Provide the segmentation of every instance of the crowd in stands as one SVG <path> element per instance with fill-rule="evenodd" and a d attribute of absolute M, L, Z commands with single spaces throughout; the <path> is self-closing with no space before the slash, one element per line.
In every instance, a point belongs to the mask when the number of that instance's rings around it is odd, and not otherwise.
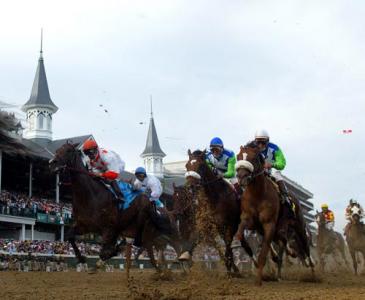
<path fill-rule="evenodd" d="M 61 254 L 66 255 L 74 255 L 73 248 L 69 242 L 51 241 L 46 241 L 44 240 L 40 241 L 34 240 L 32 241 L 28 240 L 24 241 L 16 240 L 4 240 L 0 239 L 0 251 L 11 254 L 20 253 L 44 254 L 55 255 Z M 81 242 L 77 244 L 80 250 L 83 255 L 99 255 L 101 247 L 99 244 L 93 244 Z"/>
<path fill-rule="evenodd" d="M 3 191 L 0 194 L 0 214 L 16 215 L 21 216 L 31 217 L 35 217 L 37 213 L 43 213 L 58 216 L 64 220 L 72 219 L 72 205 L 68 203 L 57 203 L 53 200 L 51 200 L 39 197 L 28 197 L 24 194 L 13 192 Z"/>

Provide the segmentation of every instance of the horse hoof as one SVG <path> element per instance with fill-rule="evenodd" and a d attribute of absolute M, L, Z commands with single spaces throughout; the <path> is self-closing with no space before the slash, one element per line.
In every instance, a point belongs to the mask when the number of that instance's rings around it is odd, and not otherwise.
<path fill-rule="evenodd" d="M 181 260 L 190 260 L 191 258 L 191 256 L 189 252 L 187 251 L 183 253 L 182 253 L 178 259 Z"/>
<path fill-rule="evenodd" d="M 96 263 L 96 269 L 100 269 L 104 267 L 105 266 L 105 262 L 99 259 Z"/>

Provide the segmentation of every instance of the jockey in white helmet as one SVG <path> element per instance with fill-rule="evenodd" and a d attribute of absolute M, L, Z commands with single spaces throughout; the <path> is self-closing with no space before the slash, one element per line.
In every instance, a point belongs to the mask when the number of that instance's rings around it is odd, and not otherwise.
<path fill-rule="evenodd" d="M 279 187 L 280 192 L 282 196 L 282 203 L 288 203 L 291 209 L 291 204 L 289 198 L 288 191 L 284 180 L 282 176 L 280 171 L 284 169 L 286 165 L 286 160 L 282 151 L 276 144 L 270 142 L 270 138 L 269 133 L 264 129 L 256 131 L 255 136 L 255 141 L 261 151 L 261 152 L 265 159 L 265 163 L 264 168 L 268 170 L 274 178 Z M 292 211 L 292 209 L 289 210 Z"/>

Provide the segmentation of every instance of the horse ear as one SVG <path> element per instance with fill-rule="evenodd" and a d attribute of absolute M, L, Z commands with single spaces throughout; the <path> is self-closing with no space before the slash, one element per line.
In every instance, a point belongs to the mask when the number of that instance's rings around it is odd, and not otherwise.
<path fill-rule="evenodd" d="M 191 150 L 189 148 L 188 150 L 188 153 L 189 159 L 192 155 Z"/>
<path fill-rule="evenodd" d="M 202 153 L 201 157 L 204 158 L 205 158 L 207 151 L 206 147 L 202 152 Z"/>
<path fill-rule="evenodd" d="M 243 151 L 244 150 L 244 146 L 241 145 L 240 147 L 240 151 Z"/>

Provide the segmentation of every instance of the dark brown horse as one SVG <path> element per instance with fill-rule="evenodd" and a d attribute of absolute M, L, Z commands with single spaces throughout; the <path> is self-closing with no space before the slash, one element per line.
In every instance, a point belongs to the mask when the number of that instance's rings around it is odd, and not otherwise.
<path fill-rule="evenodd" d="M 351 219 L 349 225 L 347 225 L 346 239 L 353 262 L 353 266 L 355 274 L 359 273 L 358 272 L 358 268 L 357 263 L 356 252 L 361 252 L 365 259 L 365 225 L 361 222 L 360 217 L 360 212 L 361 208 L 356 204 L 351 207 Z"/>
<path fill-rule="evenodd" d="M 191 190 L 185 185 L 179 186 L 173 185 L 173 211 L 169 212 L 174 215 L 175 219 L 178 229 L 181 240 L 182 249 L 184 249 L 190 254 L 197 244 L 198 240 L 198 235 L 195 226 L 195 213 L 197 209 L 197 203 Z M 179 259 L 184 260 L 188 260 L 191 264 L 191 255 L 186 253 Z"/>
<path fill-rule="evenodd" d="M 186 172 L 187 185 L 193 190 L 194 196 L 197 202 L 195 214 L 195 224 L 199 239 L 202 239 L 209 244 L 215 247 L 224 261 L 229 275 L 232 271 L 235 273 L 240 273 L 233 261 L 233 255 L 231 247 L 231 243 L 239 222 L 239 204 L 238 197 L 233 187 L 222 178 L 215 175 L 206 162 L 206 152 L 197 150 L 192 153 L 188 150 L 189 159 L 186 164 L 187 174 Z M 224 242 L 224 255 L 219 243 L 216 239 L 219 235 Z M 187 250 L 191 256 L 196 243 L 192 243 L 191 248 Z"/>
<path fill-rule="evenodd" d="M 137 224 L 144 224 L 144 231 L 142 242 L 147 249 L 151 249 L 154 240 L 156 236 L 163 237 L 163 239 L 168 240 L 175 234 L 170 226 L 165 223 L 161 225 L 157 219 L 149 198 L 144 194 L 137 196 L 130 206 L 124 210 L 119 210 L 116 204 L 114 196 L 105 184 L 89 175 L 82 160 L 82 155 L 75 145 L 67 143 L 57 150 L 55 157 L 51 160 L 50 165 L 52 171 L 59 172 L 65 172 L 69 173 L 72 188 L 73 202 L 73 209 L 74 223 L 66 235 L 74 249 L 76 256 L 80 262 L 85 262 L 85 258 L 81 254 L 75 242 L 76 235 L 91 233 L 95 233 L 101 236 L 102 240 L 102 249 L 99 257 L 103 260 L 108 259 L 117 254 L 119 250 L 117 240 L 119 236 L 135 238 L 137 228 Z"/>
<path fill-rule="evenodd" d="M 322 271 L 324 271 L 325 265 L 325 255 L 331 255 L 337 264 L 340 265 L 340 263 L 337 259 L 338 252 L 347 266 L 348 264 L 347 259 L 345 253 L 345 247 L 346 247 L 344 239 L 340 233 L 326 228 L 326 221 L 324 216 L 321 212 L 317 212 L 315 216 L 316 222 L 318 226 L 317 243 L 317 247 L 316 247 L 319 259 L 320 266 Z"/>
<path fill-rule="evenodd" d="M 300 208 L 300 204 L 296 201 L 296 209 L 297 219 L 291 222 L 285 218 L 286 214 L 285 208 L 280 208 L 280 196 L 276 187 L 272 180 L 265 174 L 264 165 L 264 159 L 259 150 L 256 144 L 252 142 L 245 146 L 240 148 L 240 152 L 237 156 L 237 162 L 236 166 L 238 183 L 245 189 L 241 199 L 241 222 L 236 236 L 240 241 L 244 240 L 243 230 L 255 230 L 263 236 L 261 248 L 257 262 L 254 261 L 258 269 L 257 285 L 262 285 L 263 269 L 265 265 L 267 256 L 271 249 L 273 257 L 278 266 L 278 277 L 281 278 L 281 270 L 283 259 L 283 255 L 287 245 L 288 239 L 293 240 L 297 243 L 299 249 L 303 250 L 300 254 L 304 257 L 308 258 L 312 271 L 314 266 L 310 258 L 309 242 L 306 235 L 306 225 Z M 279 252 L 277 255 L 272 246 L 273 240 L 279 247 Z"/>

